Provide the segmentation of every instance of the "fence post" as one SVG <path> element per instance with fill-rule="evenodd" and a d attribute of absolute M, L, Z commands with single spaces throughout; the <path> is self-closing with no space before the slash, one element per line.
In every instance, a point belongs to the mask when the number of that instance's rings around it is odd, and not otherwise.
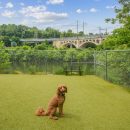
<path fill-rule="evenodd" d="M 47 70 L 48 68 L 48 56 L 46 56 L 46 74 L 48 74 Z"/>
<path fill-rule="evenodd" d="M 107 81 L 108 77 L 108 71 L 107 67 L 108 67 L 107 55 L 107 51 L 106 50 L 105 56 L 106 60 L 105 58 L 105 78 Z"/>
<path fill-rule="evenodd" d="M 94 72 L 96 76 L 96 51 L 94 51 Z"/>

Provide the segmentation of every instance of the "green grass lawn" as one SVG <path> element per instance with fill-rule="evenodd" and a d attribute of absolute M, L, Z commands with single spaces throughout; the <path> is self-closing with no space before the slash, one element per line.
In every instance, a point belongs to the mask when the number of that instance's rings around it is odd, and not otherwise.
<path fill-rule="evenodd" d="M 0 75 L 0 130 L 130 130 L 130 92 L 129 92 L 121 87 L 107 82 L 95 76 L 64 76 L 42 75 Z M 66 101 L 64 105 L 64 117 L 56 121 L 51 120 L 47 117 L 36 117 L 34 114 L 35 109 L 40 106 L 43 106 L 46 110 L 49 99 L 54 95 L 58 83 L 65 83 L 68 87 L 68 92 L 66 96 Z"/>

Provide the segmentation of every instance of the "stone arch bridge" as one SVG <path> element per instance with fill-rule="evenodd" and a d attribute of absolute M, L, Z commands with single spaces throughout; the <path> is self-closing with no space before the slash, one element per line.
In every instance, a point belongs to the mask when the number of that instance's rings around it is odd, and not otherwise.
<path fill-rule="evenodd" d="M 103 40 L 105 40 L 105 38 L 97 37 L 95 38 L 81 38 L 71 39 L 73 38 L 69 39 L 61 39 L 53 41 L 53 46 L 57 48 L 65 47 L 69 47 L 72 48 L 70 47 L 77 48 L 85 48 L 89 43 L 97 45 L 100 45 Z"/>
<path fill-rule="evenodd" d="M 84 48 L 90 43 L 97 45 L 100 45 L 101 43 L 105 38 L 106 37 L 88 37 L 84 38 L 86 37 L 82 37 L 74 38 L 76 37 L 72 38 L 71 37 L 69 38 L 58 38 L 42 39 L 22 39 L 20 40 L 21 42 L 32 43 L 36 45 L 44 41 L 47 41 L 52 43 L 54 47 L 58 48 L 67 47 L 72 48 L 70 47 L 77 48 Z"/>

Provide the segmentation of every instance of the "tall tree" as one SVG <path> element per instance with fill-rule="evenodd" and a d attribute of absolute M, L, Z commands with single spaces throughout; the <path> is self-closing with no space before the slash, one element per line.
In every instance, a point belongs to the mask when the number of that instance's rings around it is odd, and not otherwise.
<path fill-rule="evenodd" d="M 120 5 L 120 7 L 115 7 L 115 9 L 116 17 L 114 18 L 110 18 L 112 19 L 108 18 L 107 17 L 106 22 L 112 21 L 110 22 L 114 23 L 118 21 L 119 23 L 124 25 L 124 27 L 126 27 L 130 29 L 130 0 L 118 0 L 118 1 Z"/>
<path fill-rule="evenodd" d="M 105 42 L 104 40 L 102 45 L 104 49 L 126 49 L 130 47 L 130 0 L 118 0 L 118 1 L 120 5 L 118 8 L 116 6 L 115 9 L 116 17 L 111 19 L 110 18 L 106 19 L 106 22 L 110 22 L 114 24 L 114 23 L 118 22 L 123 25 L 123 26 L 119 28 L 114 30 L 112 34 L 113 35 L 111 35 L 105 39 Z"/>

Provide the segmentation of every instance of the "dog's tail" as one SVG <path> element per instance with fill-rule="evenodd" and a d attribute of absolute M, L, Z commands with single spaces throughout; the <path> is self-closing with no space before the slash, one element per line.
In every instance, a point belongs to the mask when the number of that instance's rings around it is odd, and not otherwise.
<path fill-rule="evenodd" d="M 37 116 L 46 116 L 46 114 L 45 110 L 41 107 L 40 107 L 36 109 L 35 114 Z"/>

